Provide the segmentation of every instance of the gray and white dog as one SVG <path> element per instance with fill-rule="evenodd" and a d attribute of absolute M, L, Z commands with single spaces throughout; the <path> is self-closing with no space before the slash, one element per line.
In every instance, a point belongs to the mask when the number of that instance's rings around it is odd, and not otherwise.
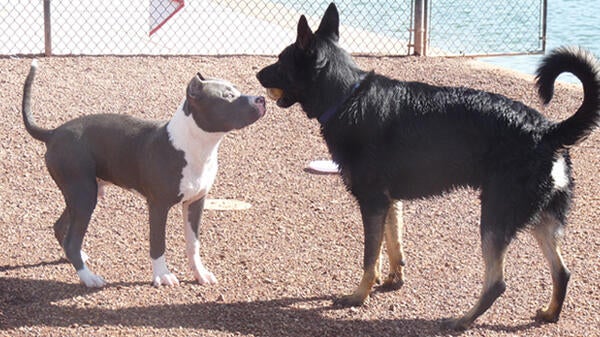
<path fill-rule="evenodd" d="M 66 207 L 54 226 L 55 235 L 78 274 L 80 281 L 88 287 L 103 287 L 106 283 L 103 278 L 91 272 L 86 265 L 87 255 L 81 251 L 83 239 L 103 185 L 109 183 L 138 192 L 147 199 L 150 225 L 150 256 L 152 260 L 154 286 L 178 284 L 178 279 L 168 269 L 165 258 L 165 229 L 168 211 L 176 204 L 182 203 L 185 230 L 186 254 L 195 278 L 201 284 L 217 282 L 215 276 L 203 266 L 199 253 L 198 231 L 205 198 L 215 179 L 217 172 L 217 151 L 222 138 L 229 131 L 242 128 L 255 122 L 265 114 L 265 97 L 243 95 L 228 81 L 213 79 L 205 79 L 199 74 L 190 81 L 185 98 L 169 122 L 147 121 L 124 115 L 112 114 L 98 114 L 76 118 L 52 130 L 45 129 L 36 125 L 31 115 L 31 89 L 37 68 L 37 60 L 34 60 L 24 85 L 22 110 L 25 127 L 32 137 L 46 144 L 45 162 L 48 170 L 64 196 Z"/>

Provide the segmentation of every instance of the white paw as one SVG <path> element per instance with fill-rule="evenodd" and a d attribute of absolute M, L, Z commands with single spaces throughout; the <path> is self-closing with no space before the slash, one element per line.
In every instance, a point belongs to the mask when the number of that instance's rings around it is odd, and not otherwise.
<path fill-rule="evenodd" d="M 86 287 L 91 288 L 98 288 L 102 287 L 106 285 L 106 281 L 101 277 L 92 273 L 85 265 L 84 268 L 76 272 L 80 278 L 80 282 L 84 284 Z"/>
<path fill-rule="evenodd" d="M 216 278 L 213 273 L 209 271 L 204 268 L 196 269 L 193 268 L 193 271 L 195 279 L 202 285 L 207 284 L 214 284 L 218 283 Z"/>
<path fill-rule="evenodd" d="M 172 286 L 179 285 L 179 281 L 175 275 L 171 273 L 167 273 L 167 274 L 158 275 L 154 275 L 153 280 L 153 286 L 158 287 L 162 285 L 168 286 Z"/>
<path fill-rule="evenodd" d="M 166 261 L 164 255 L 156 259 L 152 260 L 153 278 L 153 284 L 156 288 L 162 285 L 171 286 L 178 285 L 179 282 L 176 276 L 170 272 L 166 264 Z"/>
<path fill-rule="evenodd" d="M 188 254 L 189 267 L 192 271 L 194 276 L 198 283 L 202 285 L 207 284 L 216 284 L 217 280 L 213 273 L 207 270 L 202 263 L 199 255 L 196 249 L 195 253 Z"/>

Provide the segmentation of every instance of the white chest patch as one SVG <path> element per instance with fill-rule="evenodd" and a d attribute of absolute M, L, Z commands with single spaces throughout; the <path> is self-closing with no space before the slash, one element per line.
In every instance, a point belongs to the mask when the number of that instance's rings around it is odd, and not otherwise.
<path fill-rule="evenodd" d="M 567 171 L 567 167 L 563 156 L 557 158 L 553 164 L 551 172 L 551 176 L 553 180 L 555 189 L 563 189 L 567 187 L 569 182 Z"/>
<path fill-rule="evenodd" d="M 169 138 L 174 148 L 184 152 L 184 156 L 186 163 L 181 172 L 182 176 L 179 187 L 180 194 L 182 197 L 182 201 L 192 201 L 200 198 L 206 195 L 210 189 L 216 177 L 218 168 L 217 157 L 217 153 L 218 147 L 225 133 L 212 133 L 206 132 L 198 127 L 191 115 L 186 116 L 182 109 L 183 102 L 167 126 Z"/>

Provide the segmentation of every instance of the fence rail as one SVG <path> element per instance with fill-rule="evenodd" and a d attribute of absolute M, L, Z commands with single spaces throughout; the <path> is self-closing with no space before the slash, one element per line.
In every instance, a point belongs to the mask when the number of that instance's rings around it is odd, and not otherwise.
<path fill-rule="evenodd" d="M 301 14 L 305 14 L 312 28 L 316 28 L 325 9 L 331 0 L 308 1 L 298 0 L 134 0 L 130 1 L 112 0 L 3 0 L 0 6 L 0 55 L 42 54 L 51 55 L 220 55 L 247 54 L 274 55 L 295 39 L 297 20 Z M 341 45 L 353 54 L 388 55 L 454 55 L 528 53 L 542 52 L 545 47 L 545 13 L 547 0 L 504 0 L 492 1 L 458 0 L 336 0 L 340 15 Z"/>

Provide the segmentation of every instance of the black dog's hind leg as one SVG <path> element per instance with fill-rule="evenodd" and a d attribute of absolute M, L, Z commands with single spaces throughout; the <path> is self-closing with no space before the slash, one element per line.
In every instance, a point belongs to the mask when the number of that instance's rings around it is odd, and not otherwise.
<path fill-rule="evenodd" d="M 389 199 L 382 195 L 381 197 L 369 199 L 359 199 L 360 209 L 363 223 L 364 235 L 364 250 L 363 275 L 360 284 L 351 295 L 345 296 L 335 301 L 335 304 L 345 306 L 358 306 L 363 305 L 371 291 L 372 288 L 376 281 L 377 275 L 377 269 L 379 261 L 384 234 L 384 225 L 389 207 Z"/>
<path fill-rule="evenodd" d="M 539 321 L 554 322 L 558 321 L 566 294 L 570 273 L 564 264 L 558 244 L 559 236 L 564 223 L 549 213 L 543 213 L 540 222 L 534 226 L 532 232 L 550 266 L 553 286 L 552 296 L 550 302 L 545 308 L 538 310 L 536 317 Z"/>
<path fill-rule="evenodd" d="M 506 286 L 504 280 L 504 263 L 507 244 L 500 238 L 488 232 L 482 235 L 482 247 L 485 265 L 484 282 L 482 291 L 478 300 L 474 307 L 461 317 L 447 320 L 444 324 L 448 329 L 461 330 L 467 329 L 472 324 L 475 319 L 484 313 L 505 290 Z"/>
<path fill-rule="evenodd" d="M 511 231 L 510 226 L 503 225 L 510 219 L 514 219 L 510 210 L 510 205 L 507 205 L 505 201 L 500 201 L 495 203 L 482 201 L 481 228 L 482 253 L 485 267 L 483 287 L 479 298 L 475 305 L 465 314 L 461 317 L 447 320 L 443 323 L 447 328 L 458 330 L 462 330 L 466 329 L 495 302 L 498 297 L 504 293 L 506 286 L 504 279 L 504 265 L 507 248 L 514 234 L 506 231 Z M 502 204 L 504 204 L 503 207 L 494 207 Z"/>
<path fill-rule="evenodd" d="M 385 240 L 388 258 L 389 260 L 389 274 L 383 283 L 382 288 L 388 290 L 394 290 L 400 288 L 404 283 L 404 276 L 403 269 L 405 264 L 402 240 L 403 225 L 402 202 L 397 200 L 394 200 L 389 208 L 385 224 Z"/>

